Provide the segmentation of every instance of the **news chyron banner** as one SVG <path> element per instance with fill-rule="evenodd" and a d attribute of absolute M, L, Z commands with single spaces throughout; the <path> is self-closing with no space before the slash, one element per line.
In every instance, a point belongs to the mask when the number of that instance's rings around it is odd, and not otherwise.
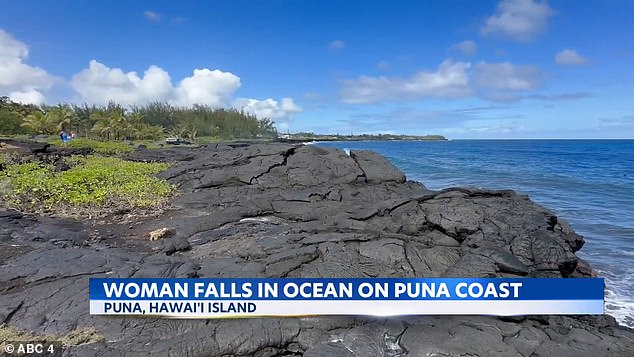
<path fill-rule="evenodd" d="M 384 316 L 411 315 L 535 315 L 540 314 L 557 315 L 604 314 L 604 281 L 600 278 L 525 278 L 513 279 L 493 278 L 489 279 L 457 278 L 385 278 L 349 279 L 294 278 L 274 279 L 264 278 L 242 279 L 195 278 L 159 279 L 106 278 L 90 278 L 90 313 L 97 315 L 144 315 L 183 318 L 283 317 L 325 315 L 361 315 Z"/>

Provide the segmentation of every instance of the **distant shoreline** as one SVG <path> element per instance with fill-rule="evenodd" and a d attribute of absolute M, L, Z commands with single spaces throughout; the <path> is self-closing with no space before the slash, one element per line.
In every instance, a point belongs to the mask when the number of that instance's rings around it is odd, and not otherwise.
<path fill-rule="evenodd" d="M 289 143 L 310 142 L 334 142 L 357 141 L 447 141 L 448 139 L 441 135 L 427 135 L 423 136 L 407 135 L 394 135 L 390 134 L 368 135 L 318 135 L 314 134 L 310 135 L 293 134 L 281 135 L 273 141 Z"/>

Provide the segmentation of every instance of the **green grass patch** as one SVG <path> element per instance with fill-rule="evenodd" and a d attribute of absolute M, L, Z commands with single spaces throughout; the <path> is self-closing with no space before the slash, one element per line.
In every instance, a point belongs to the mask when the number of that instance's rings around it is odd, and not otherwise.
<path fill-rule="evenodd" d="M 10 139 L 25 141 L 32 141 L 32 135 L 22 134 L 17 134 L 13 135 L 0 135 L 0 140 L 1 142 L 3 138 Z"/>
<path fill-rule="evenodd" d="M 165 147 L 165 141 L 147 140 L 135 140 L 134 143 L 136 148 L 140 145 L 144 145 L 147 149 L 160 149 Z"/>
<path fill-rule="evenodd" d="M 135 150 L 140 145 L 145 145 L 147 149 L 158 149 L 162 147 L 157 143 L 162 143 L 161 141 L 151 140 L 136 140 L 132 142 L 132 144 L 120 141 L 106 141 L 84 138 L 77 138 L 69 141 L 66 145 L 66 147 L 77 148 L 91 148 L 96 153 L 104 155 L 113 155 L 117 156 L 129 153 Z M 46 142 L 59 147 L 64 147 L 64 145 L 59 138 L 51 137 L 46 140 Z"/>
<path fill-rule="evenodd" d="M 67 147 L 80 148 L 91 148 L 97 153 L 108 155 L 116 155 L 129 153 L 134 150 L 134 146 L 127 143 L 122 142 L 108 141 L 100 141 L 91 139 L 81 138 L 78 138 L 71 140 L 67 143 Z M 60 140 L 55 145 L 62 145 Z"/>
<path fill-rule="evenodd" d="M 66 159 L 66 163 L 72 168 L 57 173 L 52 165 L 39 162 L 13 163 L 3 162 L 4 170 L 0 172 L 0 193 L 8 204 L 24 211 L 39 212 L 51 212 L 57 214 L 81 215 L 86 212 L 93 213 L 106 213 L 113 209 L 128 208 L 154 208 L 163 205 L 174 190 L 168 182 L 152 176 L 168 168 L 168 163 L 148 163 L 128 161 L 113 157 L 89 156 L 73 156 Z"/>
<path fill-rule="evenodd" d="M 202 137 L 198 137 L 196 140 L 197 143 L 201 144 L 220 143 L 218 142 L 228 141 L 223 139 L 219 137 L 209 136 L 204 136 Z"/>

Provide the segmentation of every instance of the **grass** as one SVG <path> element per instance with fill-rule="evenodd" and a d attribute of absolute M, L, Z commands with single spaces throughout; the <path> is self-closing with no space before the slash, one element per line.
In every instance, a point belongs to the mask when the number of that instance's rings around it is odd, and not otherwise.
<path fill-rule="evenodd" d="M 136 149 L 140 145 L 144 145 L 149 149 L 157 149 L 162 147 L 157 144 L 157 140 L 136 140 L 131 144 L 121 141 L 106 141 L 84 138 L 77 138 L 69 141 L 66 145 L 66 147 L 77 148 L 91 148 L 96 153 L 104 155 L 114 155 L 119 156 L 130 153 Z M 59 147 L 63 146 L 61 139 L 51 136 L 46 140 L 46 142 Z"/>
<path fill-rule="evenodd" d="M 132 144 L 120 141 L 104 141 L 80 137 L 69 141 L 65 147 L 78 148 L 89 148 L 93 149 L 95 153 L 105 155 L 123 156 L 135 150 L 139 145 L 143 145 L 148 149 L 173 148 L 186 147 L 189 145 L 166 145 L 164 139 L 160 140 L 134 140 Z M 225 142 L 240 142 L 244 141 L 257 142 L 269 142 L 273 140 L 269 138 L 241 139 L 239 138 L 223 138 L 216 136 L 203 136 L 196 138 L 192 145 L 209 144 Z M 64 146 L 58 136 L 54 135 L 50 135 L 44 141 L 50 144 L 59 147 Z M 11 135 L 6 137 L 18 140 L 32 140 L 30 135 Z"/>
<path fill-rule="evenodd" d="M 6 156 L 0 162 L 4 168 L 0 173 L 0 196 L 13 207 L 27 212 L 45 212 L 60 215 L 98 215 L 122 208 L 157 208 L 164 205 L 175 189 L 166 181 L 153 176 L 169 167 L 166 163 L 150 163 L 126 161 L 115 157 L 89 156 L 72 156 L 64 160 L 70 169 L 63 171 L 56 171 L 53 165 L 36 161 L 30 162 L 17 162 Z"/>
<path fill-rule="evenodd" d="M 0 141 L 4 138 L 14 139 L 17 140 L 30 141 L 32 136 L 33 135 L 23 134 L 16 134 L 12 135 L 0 135 Z"/>
<path fill-rule="evenodd" d="M 76 148 L 91 148 L 97 153 L 107 155 L 118 155 L 130 153 L 134 150 L 134 146 L 124 142 L 108 141 L 102 141 L 84 138 L 77 138 L 69 141 L 66 145 L 67 147 Z M 57 138 L 49 137 L 48 142 L 57 146 L 63 146 L 62 142 Z"/>
<path fill-rule="evenodd" d="M 68 142 L 67 145 L 68 147 L 81 148 L 91 148 L 97 153 L 109 155 L 114 155 L 130 153 L 134 150 L 134 146 L 123 142 L 105 141 L 99 141 L 91 139 L 80 138 L 76 138 Z"/>
<path fill-rule="evenodd" d="M 47 334 L 46 335 L 34 334 L 30 332 L 16 329 L 5 324 L 1 324 L 0 327 L 0 350 L 4 350 L 4 343 L 9 342 L 17 342 L 21 341 L 28 342 L 53 343 L 61 343 L 64 347 L 101 342 L 105 340 L 102 335 L 101 337 L 94 328 L 86 328 L 78 330 L 74 330 L 63 336 L 58 336 Z"/>

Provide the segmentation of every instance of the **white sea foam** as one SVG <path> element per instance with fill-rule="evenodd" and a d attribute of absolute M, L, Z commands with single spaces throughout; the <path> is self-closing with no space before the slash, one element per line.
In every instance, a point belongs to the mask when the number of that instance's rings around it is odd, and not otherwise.
<path fill-rule="evenodd" d="M 621 324 L 629 327 L 634 329 L 634 300 L 621 295 L 616 293 L 608 288 L 606 291 L 606 303 L 605 305 L 607 314 L 613 316 Z"/>
<path fill-rule="evenodd" d="M 634 299 L 631 295 L 631 290 L 634 283 L 631 279 L 634 279 L 634 269 L 630 267 L 626 268 L 615 272 L 602 269 L 597 269 L 600 275 L 605 277 L 606 286 L 605 297 L 605 312 L 614 317 L 621 324 L 634 329 Z"/>

